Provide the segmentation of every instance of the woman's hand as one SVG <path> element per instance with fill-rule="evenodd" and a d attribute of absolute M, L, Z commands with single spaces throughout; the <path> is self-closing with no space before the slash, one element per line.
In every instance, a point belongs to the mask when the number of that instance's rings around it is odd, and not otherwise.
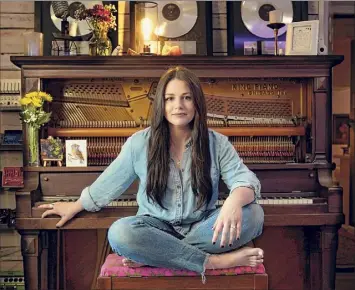
<path fill-rule="evenodd" d="M 229 196 L 224 203 L 213 227 L 214 233 L 212 240 L 213 245 L 217 240 L 219 235 L 221 234 L 221 241 L 220 246 L 223 247 L 226 245 L 226 241 L 231 246 L 236 239 L 239 239 L 241 231 L 242 221 L 242 207 L 241 203 L 231 196 Z"/>
<path fill-rule="evenodd" d="M 78 201 L 74 202 L 59 202 L 48 204 L 44 204 L 37 206 L 40 208 L 48 209 L 42 214 L 42 218 L 44 218 L 49 215 L 58 215 L 62 218 L 60 220 L 56 225 L 56 227 L 60 227 L 64 225 L 65 223 L 71 219 L 78 213 L 84 209 L 80 201 L 79 199 Z"/>

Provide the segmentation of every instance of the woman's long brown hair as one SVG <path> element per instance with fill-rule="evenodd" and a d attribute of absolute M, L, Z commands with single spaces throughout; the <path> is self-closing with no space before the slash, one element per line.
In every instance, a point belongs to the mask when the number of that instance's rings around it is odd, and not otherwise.
<path fill-rule="evenodd" d="M 192 189 L 197 199 L 197 210 L 210 202 L 212 195 L 212 184 L 210 172 L 211 168 L 211 159 L 209 147 L 209 139 L 207 123 L 207 112 L 205 98 L 198 78 L 189 70 L 183 67 L 177 67 L 168 70 L 161 78 L 157 86 L 155 98 L 153 104 L 153 112 L 151 122 L 151 133 L 148 148 L 148 162 L 147 185 L 146 190 L 149 199 L 159 204 L 162 208 L 167 209 L 162 205 L 162 200 L 165 194 L 168 180 L 169 171 L 170 155 L 169 151 L 170 145 L 170 133 L 169 124 L 164 115 L 165 109 L 165 92 L 167 84 L 173 79 L 177 79 L 186 82 L 190 90 L 195 109 L 195 114 L 194 118 L 189 124 L 192 131 L 191 139 L 192 143 L 191 180 Z"/>

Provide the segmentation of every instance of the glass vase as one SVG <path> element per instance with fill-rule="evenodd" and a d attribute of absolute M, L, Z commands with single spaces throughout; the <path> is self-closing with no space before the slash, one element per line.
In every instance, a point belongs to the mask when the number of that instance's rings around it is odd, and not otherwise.
<path fill-rule="evenodd" d="M 89 54 L 92 56 L 107 56 L 111 55 L 112 51 L 112 44 L 107 34 L 109 32 L 106 30 L 100 29 L 102 30 L 94 30 L 91 38 L 89 41 Z"/>
<path fill-rule="evenodd" d="M 27 158 L 27 165 L 33 167 L 37 167 L 40 165 L 39 150 L 39 129 L 36 127 L 32 125 L 27 125 L 26 128 L 26 136 L 27 144 L 26 148 Z"/>

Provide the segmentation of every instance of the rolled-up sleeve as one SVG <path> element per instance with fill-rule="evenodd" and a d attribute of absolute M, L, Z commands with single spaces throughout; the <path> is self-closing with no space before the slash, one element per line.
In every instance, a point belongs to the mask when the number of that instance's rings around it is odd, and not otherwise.
<path fill-rule="evenodd" d="M 229 141 L 227 137 L 222 135 L 219 141 L 219 162 L 222 179 L 229 189 L 231 193 L 235 188 L 242 187 L 248 187 L 253 189 L 255 193 L 255 199 L 259 199 L 261 196 L 260 192 L 261 188 L 260 182 L 256 175 L 244 164 L 242 160 L 239 156 L 237 152 Z"/>
<path fill-rule="evenodd" d="M 80 200 L 85 210 L 90 211 L 98 211 L 113 200 L 118 198 L 132 183 L 137 177 L 135 172 L 133 163 L 134 161 L 132 145 L 132 137 L 129 137 L 123 146 L 119 155 L 90 186 L 86 187 L 82 192 L 79 200 Z"/>

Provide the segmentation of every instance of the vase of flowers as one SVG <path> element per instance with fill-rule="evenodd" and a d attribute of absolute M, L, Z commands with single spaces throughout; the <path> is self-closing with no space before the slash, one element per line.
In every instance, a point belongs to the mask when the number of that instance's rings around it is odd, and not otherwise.
<path fill-rule="evenodd" d="M 104 56 L 111 55 L 112 49 L 112 44 L 107 34 L 108 34 L 109 30 L 116 30 L 116 17 L 113 13 L 117 11 L 113 4 L 107 5 L 95 4 L 93 8 L 85 9 L 79 9 L 75 14 L 75 18 L 79 20 L 86 20 L 92 32 L 92 36 L 89 42 L 89 51 L 90 55 L 97 56 L 95 55 Z"/>
<path fill-rule="evenodd" d="M 112 44 L 107 34 L 109 32 L 106 30 L 103 29 L 99 30 L 94 30 L 92 36 L 89 41 L 89 54 L 92 56 L 97 56 L 95 55 L 102 56 L 106 56 L 111 55 L 112 51 Z"/>
<path fill-rule="evenodd" d="M 25 125 L 25 133 L 27 145 L 25 148 L 25 161 L 26 165 L 31 166 L 40 166 L 39 151 L 39 130 L 42 125 L 46 123 L 50 120 L 51 113 L 45 112 L 43 108 L 45 102 L 52 102 L 52 96 L 44 92 L 38 91 L 28 93 L 19 101 L 22 106 L 22 110 L 20 113 L 20 117 L 22 121 Z"/>

